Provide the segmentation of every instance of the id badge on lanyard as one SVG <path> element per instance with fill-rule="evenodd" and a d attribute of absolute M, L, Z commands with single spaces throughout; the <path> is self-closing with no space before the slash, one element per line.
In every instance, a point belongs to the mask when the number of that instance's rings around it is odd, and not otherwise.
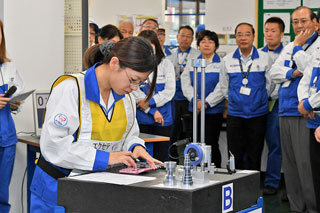
<path fill-rule="evenodd" d="M 241 86 L 240 90 L 240 94 L 246 95 L 249 96 L 251 92 L 251 88 L 248 88 L 247 86 L 249 82 L 248 78 L 253 62 L 249 65 L 248 70 L 244 74 L 242 63 L 239 57 L 239 62 L 242 78 L 242 82 L 243 86 Z"/>
<path fill-rule="evenodd" d="M 184 53 L 179 55 L 179 52 L 177 55 L 178 60 L 179 72 L 181 74 L 183 72 L 187 62 L 187 58 L 189 53 Z"/>
<path fill-rule="evenodd" d="M 240 90 L 240 94 L 246 95 L 249 96 L 251 92 L 251 88 L 248 88 L 244 86 L 241 86 Z"/>

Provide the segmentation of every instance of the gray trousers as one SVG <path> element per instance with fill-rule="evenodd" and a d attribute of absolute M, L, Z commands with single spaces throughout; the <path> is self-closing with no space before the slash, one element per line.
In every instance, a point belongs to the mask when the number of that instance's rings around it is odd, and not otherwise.
<path fill-rule="evenodd" d="M 289 199 L 291 211 L 294 212 L 299 212 L 316 213 L 317 210 L 311 169 L 309 143 L 310 145 L 309 136 L 310 130 L 306 127 L 307 119 L 300 117 L 280 117 L 280 131 L 282 151 L 282 167 L 284 172 L 287 195 Z"/>

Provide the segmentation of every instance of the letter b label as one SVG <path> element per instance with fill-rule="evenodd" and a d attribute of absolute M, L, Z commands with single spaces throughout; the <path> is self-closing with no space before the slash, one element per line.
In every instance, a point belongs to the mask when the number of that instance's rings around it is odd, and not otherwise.
<path fill-rule="evenodd" d="M 224 185 L 222 188 L 222 212 L 225 213 L 232 211 L 233 211 L 233 183 L 229 183 L 231 184 Z"/>

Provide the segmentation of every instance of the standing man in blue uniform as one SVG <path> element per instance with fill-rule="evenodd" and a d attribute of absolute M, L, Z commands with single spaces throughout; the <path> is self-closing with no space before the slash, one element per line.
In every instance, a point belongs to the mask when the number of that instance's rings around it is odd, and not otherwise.
<path fill-rule="evenodd" d="M 226 96 L 228 100 L 227 135 L 228 149 L 232 152 L 235 157 L 235 165 L 237 169 L 243 169 L 260 170 L 261 154 L 263 149 L 268 109 L 268 92 L 270 87 L 269 70 L 272 63 L 270 57 L 266 53 L 256 49 L 253 45 L 255 32 L 253 26 L 248 23 L 239 23 L 235 30 L 236 40 L 238 47 L 234 52 L 230 53 L 223 58 L 223 64 L 219 82 L 208 104 L 213 107 L 219 103 Z M 246 166 L 244 160 L 246 155 L 248 165 Z"/>
<path fill-rule="evenodd" d="M 192 134 L 191 132 L 187 136 L 182 134 L 182 124 L 181 120 L 183 115 L 187 115 L 191 113 L 188 110 L 189 101 L 187 99 L 183 94 L 181 87 L 180 77 L 188 61 L 195 59 L 200 55 L 200 51 L 191 47 L 191 44 L 193 40 L 194 31 L 189 25 L 180 27 L 178 32 L 177 39 L 179 46 L 171 51 L 173 53 L 167 58 L 171 61 L 175 68 L 176 86 L 176 90 L 174 98 L 174 119 L 173 130 L 171 136 L 171 142 L 174 142 L 180 139 L 182 139 Z"/>
<path fill-rule="evenodd" d="M 276 193 L 279 186 L 281 175 L 281 144 L 280 139 L 279 118 L 278 107 L 279 103 L 278 98 L 278 93 L 280 84 L 273 84 L 270 91 L 269 102 L 269 111 L 267 119 L 266 140 L 268 147 L 268 156 L 266 174 L 264 184 L 263 195 L 271 195 Z M 283 46 L 281 40 L 284 35 L 285 24 L 281 18 L 277 17 L 271 17 L 265 22 L 264 29 L 264 33 L 265 41 L 267 45 L 261 49 L 263 51 L 267 53 L 272 60 L 272 63 L 274 63 L 283 49 Z"/>
<path fill-rule="evenodd" d="M 320 166 L 320 160 L 319 156 L 320 150 L 320 143 L 318 143 L 315 135 L 316 129 L 320 129 L 320 80 L 319 82 L 320 74 L 320 47 L 313 53 L 313 59 L 309 66 L 305 69 L 304 74 L 299 84 L 298 89 L 298 98 L 300 102 L 298 107 L 299 111 L 304 117 L 308 117 L 307 126 L 310 130 L 310 156 L 312 173 L 315 192 L 317 207 L 319 213 L 320 211 L 320 174 L 319 170 Z"/>
<path fill-rule="evenodd" d="M 302 117 L 298 110 L 298 105 L 297 88 L 306 67 L 311 61 L 311 55 L 320 44 L 320 40 L 316 31 L 316 19 L 311 9 L 303 6 L 294 9 L 291 18 L 294 32 L 296 36 L 294 42 L 289 43 L 284 49 L 272 67 L 270 72 L 272 79 L 275 83 L 281 83 L 279 90 L 279 105 L 280 129 L 282 152 L 282 160 L 288 199 L 290 203 L 291 212 L 317 212 L 315 202 L 315 197 L 310 162 L 309 139 L 309 131 L 306 126 L 307 124 L 307 119 Z"/>

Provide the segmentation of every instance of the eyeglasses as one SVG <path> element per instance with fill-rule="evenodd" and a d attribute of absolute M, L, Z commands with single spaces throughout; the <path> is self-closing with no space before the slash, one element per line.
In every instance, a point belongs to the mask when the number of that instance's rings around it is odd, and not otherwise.
<path fill-rule="evenodd" d="M 158 30 L 158 27 L 154 26 L 155 25 L 146 24 L 144 26 L 143 24 L 143 29 L 149 29 L 154 30 Z"/>
<path fill-rule="evenodd" d="M 297 26 L 300 22 L 302 26 L 303 25 L 304 25 L 311 20 L 307 19 L 299 19 L 301 20 L 296 19 L 292 21 L 292 25 Z"/>
<path fill-rule="evenodd" d="M 189 38 L 189 39 L 194 37 L 191 35 L 179 34 L 178 36 L 182 38 Z"/>
<path fill-rule="evenodd" d="M 131 79 L 128 74 L 126 70 L 124 70 L 130 83 L 130 87 L 132 88 L 136 88 L 140 87 L 138 88 L 146 86 L 146 83 L 142 81 L 143 82 L 138 82 Z"/>
<path fill-rule="evenodd" d="M 165 36 L 165 33 L 163 32 L 158 32 L 157 35 L 160 36 Z"/>

